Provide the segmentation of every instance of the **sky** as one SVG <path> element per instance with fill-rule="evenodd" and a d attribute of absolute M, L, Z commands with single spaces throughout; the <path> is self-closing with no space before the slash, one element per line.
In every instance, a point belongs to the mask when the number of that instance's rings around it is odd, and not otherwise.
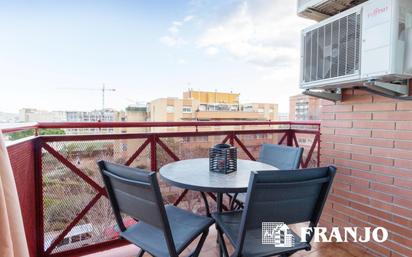
<path fill-rule="evenodd" d="M 36 108 L 46 110 L 87 110 L 100 109 L 102 105 L 101 87 L 114 88 L 115 92 L 106 92 L 105 107 L 121 110 L 134 103 L 143 103 L 161 97 L 182 97 L 182 93 L 190 87 L 195 90 L 232 92 L 240 93 L 240 102 L 259 102 L 278 103 L 281 112 L 288 112 L 289 96 L 302 92 L 298 87 L 300 44 L 300 31 L 313 23 L 296 16 L 296 1 L 288 0 L 151 0 L 144 1 L 110 0 L 62 0 L 12 1 L 0 0 L 0 112 L 17 113 L 20 108 Z"/>

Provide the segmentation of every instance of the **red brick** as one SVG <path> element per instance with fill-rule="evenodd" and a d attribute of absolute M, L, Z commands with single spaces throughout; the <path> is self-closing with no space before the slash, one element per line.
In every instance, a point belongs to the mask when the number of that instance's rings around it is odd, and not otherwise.
<path fill-rule="evenodd" d="M 349 175 L 350 177 L 351 173 L 351 169 L 344 167 L 336 165 L 334 166 L 337 168 L 337 172 L 340 174 Z"/>
<path fill-rule="evenodd" d="M 345 214 L 350 216 L 351 217 L 356 217 L 364 221 L 368 221 L 368 216 L 364 214 L 363 214 L 356 210 L 349 207 L 340 205 L 333 206 L 336 210 L 341 212 Z"/>
<path fill-rule="evenodd" d="M 412 238 L 412 230 L 406 228 L 390 222 L 384 220 L 379 218 L 376 218 L 372 216 L 370 216 L 369 219 L 370 222 L 375 225 L 384 227 L 390 231 L 391 231 L 398 234 L 406 236 L 410 238 Z"/>
<path fill-rule="evenodd" d="M 372 133 L 372 137 L 375 138 L 393 139 L 404 140 L 411 140 L 412 138 L 412 131 L 399 131 L 381 130 L 373 130 Z"/>
<path fill-rule="evenodd" d="M 410 101 L 406 101 L 408 102 L 398 102 L 397 105 L 397 110 L 405 111 L 406 110 L 412 110 L 412 102 Z"/>
<path fill-rule="evenodd" d="M 392 215 L 377 208 L 366 205 L 359 203 L 351 201 L 350 203 L 350 207 L 351 207 L 367 214 L 370 215 L 378 216 L 384 219 L 390 219 Z"/>
<path fill-rule="evenodd" d="M 397 196 L 395 196 L 393 201 L 395 205 L 396 204 L 402 206 L 406 208 L 412 209 L 412 199 L 409 200 L 404 198 L 401 198 Z"/>
<path fill-rule="evenodd" d="M 367 179 L 373 181 L 375 181 L 387 184 L 393 184 L 394 182 L 394 178 L 390 176 L 380 175 L 379 175 L 375 173 L 365 172 L 356 170 L 352 170 L 351 176 Z"/>
<path fill-rule="evenodd" d="M 322 125 L 321 130 L 321 134 L 326 134 L 333 135 L 335 130 L 334 128 L 330 128 L 324 127 Z"/>
<path fill-rule="evenodd" d="M 364 221 L 356 218 L 353 216 L 352 217 L 351 215 L 350 220 L 351 225 L 359 227 L 358 231 L 361 232 L 362 232 L 365 230 L 362 228 L 367 227 L 371 227 L 371 225 L 368 221 Z M 356 209 L 355 211 L 357 211 Z"/>
<path fill-rule="evenodd" d="M 371 135 L 371 130 L 365 129 L 348 129 L 339 128 L 335 129 L 335 134 L 338 135 L 346 135 L 350 136 L 365 137 L 370 137 Z"/>
<path fill-rule="evenodd" d="M 369 255 L 372 256 L 382 256 L 380 257 L 386 256 L 390 256 L 390 254 L 391 254 L 389 249 L 385 247 L 383 247 L 379 244 L 372 242 L 374 241 L 370 241 L 365 243 L 362 245 L 367 245 L 365 246 L 369 249 L 367 250 L 372 249 L 373 252 Z"/>
<path fill-rule="evenodd" d="M 325 106 L 321 106 L 321 112 L 351 112 L 352 110 L 352 105 L 329 105 Z"/>
<path fill-rule="evenodd" d="M 387 244 L 377 244 L 371 243 L 362 245 L 375 253 L 371 255 L 412 256 L 408 251 L 412 250 L 411 245 L 406 245 L 405 240 L 411 238 L 412 230 L 412 102 L 404 102 L 371 94 L 365 91 L 348 89 L 343 91 L 343 101 L 325 107 L 322 119 L 326 121 L 321 138 L 321 155 L 323 160 L 334 162 L 338 169 L 333 189 L 328 201 L 333 207 L 332 211 L 328 206 L 329 225 L 342 226 L 357 224 L 361 226 L 383 226 L 388 228 L 391 236 Z M 352 122 L 351 128 L 347 122 Z M 369 222 L 365 221 L 367 217 Z"/>
<path fill-rule="evenodd" d="M 322 113 L 320 114 L 320 118 L 323 122 L 323 120 L 334 120 L 335 118 L 335 114 L 333 113 Z"/>
<path fill-rule="evenodd" d="M 334 209 L 331 209 L 328 214 L 333 218 L 333 222 L 337 221 L 335 219 L 337 218 L 345 222 L 349 222 L 349 216 L 346 215 L 342 213 L 338 212 Z"/>
<path fill-rule="evenodd" d="M 397 223 L 397 224 L 412 228 L 412 221 L 411 216 L 407 216 L 410 218 L 408 218 L 396 215 L 393 215 L 393 219 L 392 217 L 393 222 Z"/>
<path fill-rule="evenodd" d="M 354 107 L 353 106 L 355 112 L 358 111 L 395 111 L 396 108 L 396 104 L 394 103 L 384 103 L 382 104 L 378 103 L 374 103 L 372 104 L 355 104 Z"/>
<path fill-rule="evenodd" d="M 387 149 L 383 148 L 372 148 L 372 155 L 377 156 L 385 157 L 389 158 L 406 159 L 412 159 L 412 151 L 408 150 L 403 150 L 393 149 L 389 151 Z"/>
<path fill-rule="evenodd" d="M 401 244 L 409 247 L 412 248 L 412 240 L 409 239 L 395 234 L 390 234 L 389 237 L 391 240 L 397 242 Z"/>
<path fill-rule="evenodd" d="M 372 118 L 372 114 L 370 113 L 360 113 L 350 112 L 348 113 L 337 113 L 336 116 L 336 120 L 371 120 Z"/>
<path fill-rule="evenodd" d="M 334 195 L 336 194 L 331 194 L 328 196 L 328 200 L 334 202 L 339 203 L 343 205 L 349 205 L 349 201 L 348 200 L 338 196 Z"/>
<path fill-rule="evenodd" d="M 321 161 L 320 159 L 321 165 L 322 166 L 326 166 L 334 164 L 334 158 L 329 157 L 324 155 L 321 155 Z"/>
<path fill-rule="evenodd" d="M 384 165 L 393 166 L 394 162 L 394 160 L 393 159 L 378 157 L 371 155 L 366 155 L 355 153 L 357 154 L 352 154 L 352 158 L 353 160 L 367 162 L 376 164 L 380 164 Z"/>
<path fill-rule="evenodd" d="M 384 147 L 393 148 L 394 145 L 393 140 L 380 139 L 374 138 L 361 138 L 355 137 L 353 138 L 352 139 L 352 144 L 363 145 L 367 146 L 371 146 Z"/>
<path fill-rule="evenodd" d="M 324 149 L 326 150 L 322 151 L 322 154 L 333 157 L 339 158 L 350 159 L 351 155 L 350 153 L 339 151 L 328 149 Z"/>
<path fill-rule="evenodd" d="M 362 186 L 365 187 L 369 187 L 370 182 L 367 180 L 354 177 L 341 174 L 337 173 L 339 174 L 336 174 L 336 180 L 338 180 L 338 181 L 352 185 Z"/>
<path fill-rule="evenodd" d="M 334 147 L 334 143 L 323 142 L 321 145 L 321 154 L 324 148 L 324 150 L 332 149 L 333 151 Z"/>
<path fill-rule="evenodd" d="M 412 119 L 412 112 L 408 112 L 405 111 L 401 112 L 379 112 L 373 113 L 373 120 L 381 120 L 400 121 L 411 121 Z"/>
<path fill-rule="evenodd" d="M 366 197 L 347 191 L 336 188 L 334 188 L 334 194 L 340 196 L 344 198 L 351 199 L 351 201 L 356 201 L 361 203 L 368 204 L 369 203 L 369 199 Z"/>
<path fill-rule="evenodd" d="M 342 102 L 346 104 L 353 103 L 371 103 L 372 101 L 372 95 L 343 95 L 343 97 Z"/>
<path fill-rule="evenodd" d="M 406 160 L 400 159 L 396 159 L 394 165 L 396 167 L 400 168 L 409 169 L 409 178 L 410 176 L 410 172 L 412 169 L 412 160 Z"/>
<path fill-rule="evenodd" d="M 322 99 L 321 100 L 321 106 L 331 105 L 335 105 L 335 102 Z"/>
<path fill-rule="evenodd" d="M 407 170 L 386 166 L 372 165 L 371 168 L 372 171 L 384 174 L 386 174 L 397 177 L 401 177 L 410 178 L 411 174 L 411 172 Z M 398 160 L 395 160 L 395 164 L 396 166 L 396 161 Z"/>
<path fill-rule="evenodd" d="M 354 145 L 350 144 L 335 144 L 335 150 L 350 152 L 351 152 L 354 154 L 364 154 L 369 155 L 371 152 L 371 148 L 367 146 Z"/>
<path fill-rule="evenodd" d="M 322 143 L 325 142 L 345 143 L 351 143 L 351 138 L 350 136 L 336 135 L 321 135 L 321 139 Z"/>
<path fill-rule="evenodd" d="M 347 89 L 342 89 L 342 96 L 347 97 L 353 96 L 353 89 L 351 88 L 345 88 Z"/>
<path fill-rule="evenodd" d="M 354 95 L 370 95 L 370 93 L 364 90 L 358 89 L 354 89 L 353 92 Z"/>
<path fill-rule="evenodd" d="M 370 201 L 370 205 L 374 207 L 378 208 L 381 210 L 389 212 L 387 213 L 395 214 L 406 217 L 411 217 L 412 213 L 412 210 L 397 206 L 390 203 L 387 203 L 385 202 L 372 199 Z M 392 219 L 393 221 L 393 216 Z"/>
<path fill-rule="evenodd" d="M 335 162 L 338 165 L 342 165 L 342 166 L 354 169 L 365 170 L 370 170 L 370 165 L 367 163 L 360 162 L 348 160 L 342 159 L 336 159 Z"/>
<path fill-rule="evenodd" d="M 396 124 L 396 129 L 399 130 L 412 130 L 412 121 L 397 121 Z"/>
<path fill-rule="evenodd" d="M 399 178 L 395 178 L 394 183 L 394 185 L 401 187 L 404 187 L 410 189 L 412 188 L 412 180 L 403 179 Z M 411 177 L 412 179 L 412 174 Z"/>
<path fill-rule="evenodd" d="M 412 141 L 395 141 L 395 148 L 402 149 L 411 150 L 412 148 Z"/>
<path fill-rule="evenodd" d="M 368 189 L 368 188 L 352 185 L 350 190 L 356 193 L 364 195 L 373 199 L 382 200 L 382 201 L 391 202 L 393 201 L 393 196 L 380 192 Z"/>
<path fill-rule="evenodd" d="M 341 128 L 351 128 L 352 126 L 352 121 L 348 121 L 326 120 L 327 121 L 322 121 L 322 127 L 326 127 Z"/>
<path fill-rule="evenodd" d="M 350 185 L 342 183 L 338 181 L 334 181 L 333 184 L 333 189 L 337 188 L 338 189 L 348 191 L 350 191 Z"/>
<path fill-rule="evenodd" d="M 405 256 L 412 256 L 412 250 L 405 247 L 397 243 L 388 240 L 384 242 L 383 241 L 383 246 L 384 245 L 392 250 L 393 250 Z M 391 256 L 392 257 L 394 257 L 393 252 Z"/>
<path fill-rule="evenodd" d="M 412 191 L 402 188 L 390 185 L 382 184 L 374 182 L 371 182 L 371 188 L 375 190 L 383 192 L 388 194 L 395 195 L 408 198 L 412 198 Z"/>
<path fill-rule="evenodd" d="M 395 122 L 387 121 L 353 121 L 353 127 L 356 128 L 365 128 L 382 129 L 386 129 L 388 130 L 395 129 Z"/>

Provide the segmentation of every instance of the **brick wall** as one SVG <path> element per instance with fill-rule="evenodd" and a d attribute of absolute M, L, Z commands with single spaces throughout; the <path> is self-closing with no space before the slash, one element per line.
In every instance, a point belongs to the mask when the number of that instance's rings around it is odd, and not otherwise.
<path fill-rule="evenodd" d="M 338 169 L 332 192 L 329 199 L 321 220 L 322 224 L 328 226 L 383 226 L 389 230 L 389 240 L 380 244 L 372 243 L 362 244 L 372 255 L 391 256 L 412 256 L 412 109 L 412 101 L 400 101 L 369 94 L 364 91 L 348 89 L 343 92 L 343 101 L 336 103 L 322 100 L 321 115 L 322 128 L 321 145 L 321 161 L 322 165 L 334 164 Z"/>

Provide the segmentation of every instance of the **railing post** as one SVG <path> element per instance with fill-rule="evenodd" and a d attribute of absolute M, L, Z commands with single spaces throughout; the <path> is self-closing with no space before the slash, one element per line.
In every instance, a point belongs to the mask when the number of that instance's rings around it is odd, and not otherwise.
<path fill-rule="evenodd" d="M 234 132 L 231 132 L 229 141 L 231 146 L 234 146 L 235 134 Z"/>
<path fill-rule="evenodd" d="M 321 138 L 320 125 L 318 127 L 318 131 L 317 136 L 318 136 L 317 140 L 318 138 L 317 145 L 318 143 L 317 148 L 317 167 L 320 167 L 320 150 L 321 150 L 320 146 L 321 142 Z"/>
<path fill-rule="evenodd" d="M 36 234 L 37 232 L 36 238 L 37 256 L 43 256 L 44 250 L 44 226 L 43 193 L 42 170 L 42 145 L 41 138 L 36 138 L 34 141 L 34 150 L 35 172 L 35 186 L 36 212 L 35 216 L 36 220 Z"/>
<path fill-rule="evenodd" d="M 151 170 L 155 172 L 156 170 L 157 172 L 157 157 L 156 152 L 157 154 L 156 145 L 156 135 L 152 135 L 150 141 L 151 155 L 150 160 L 151 158 Z"/>
<path fill-rule="evenodd" d="M 289 131 L 287 133 L 287 146 L 293 146 L 293 136 L 294 132 L 291 127 L 290 129 L 289 127 Z"/>

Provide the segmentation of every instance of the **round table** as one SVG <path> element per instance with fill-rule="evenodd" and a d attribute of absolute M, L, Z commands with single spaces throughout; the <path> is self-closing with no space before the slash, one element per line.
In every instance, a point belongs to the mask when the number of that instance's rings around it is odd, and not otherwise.
<path fill-rule="evenodd" d="M 251 171 L 266 170 L 277 170 L 276 167 L 261 162 L 238 159 L 237 162 L 237 171 L 227 174 L 223 174 L 209 171 L 209 158 L 199 158 L 195 159 L 183 160 L 167 164 L 160 169 L 160 175 L 163 180 L 172 185 L 180 188 L 197 191 L 201 191 L 206 205 L 207 203 L 204 192 L 213 193 L 217 193 L 217 199 L 218 211 L 221 211 L 222 197 L 222 193 L 238 193 L 247 191 Z"/>

